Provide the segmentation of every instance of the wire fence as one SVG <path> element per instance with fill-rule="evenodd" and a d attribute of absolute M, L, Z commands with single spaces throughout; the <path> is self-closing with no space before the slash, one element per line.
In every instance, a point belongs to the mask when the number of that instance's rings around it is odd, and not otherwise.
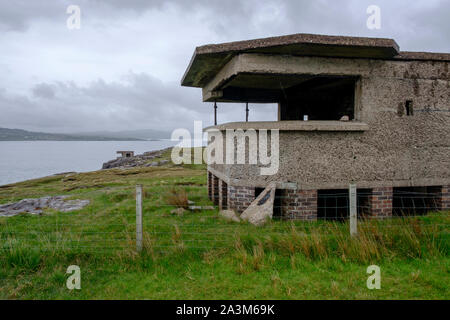
<path fill-rule="evenodd" d="M 338 237 L 348 233 L 351 204 L 348 190 L 319 192 L 317 196 L 316 217 L 306 220 L 290 218 L 282 201 L 290 199 L 282 194 L 275 197 L 274 204 L 274 217 L 262 227 L 253 226 L 247 222 L 235 222 L 223 217 L 217 205 L 218 199 L 209 199 L 207 188 L 203 185 L 172 185 L 148 185 L 143 187 L 141 198 L 136 202 L 136 188 L 113 187 L 84 192 L 73 192 L 66 201 L 76 199 L 89 200 L 89 204 L 83 208 L 69 212 L 47 209 L 35 214 L 25 213 L 7 216 L 0 216 L 0 251 L 7 255 L 21 250 L 56 251 L 71 251 L 81 253 L 94 252 L 109 253 L 118 251 L 131 253 L 142 250 L 163 252 L 188 249 L 201 250 L 232 248 L 242 242 L 265 241 L 269 239 L 295 238 L 300 242 L 305 238 L 318 233 L 322 237 Z M 367 232 L 390 232 L 404 228 L 420 228 L 421 233 L 429 233 L 448 241 L 450 221 L 449 211 L 442 210 L 440 196 L 437 192 L 395 191 L 391 200 L 392 214 L 382 219 L 370 214 L 371 207 L 367 202 L 373 193 L 361 189 L 356 196 L 358 231 Z M 21 194 L 20 198 L 41 198 L 40 194 Z M 2 203 L 22 200 L 13 196 L 7 199 L 1 199 Z"/>

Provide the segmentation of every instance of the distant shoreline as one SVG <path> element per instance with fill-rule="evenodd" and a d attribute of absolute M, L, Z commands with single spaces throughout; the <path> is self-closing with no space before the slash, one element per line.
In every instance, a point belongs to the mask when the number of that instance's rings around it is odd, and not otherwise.
<path fill-rule="evenodd" d="M 84 132 L 68 134 L 64 133 L 56 133 L 36 132 L 20 129 L 0 128 L 0 141 L 12 141 L 16 142 L 19 141 L 158 141 L 166 138 L 160 138 L 171 136 L 167 133 L 157 132 L 153 130 L 141 131 L 111 132 L 91 132 L 93 133 Z"/>
<path fill-rule="evenodd" d="M 167 139 L 168 140 L 157 140 L 119 141 L 115 140 L 105 141 L 53 141 L 47 140 L 41 141 L 37 140 L 29 141 L 0 141 L 0 145 L 5 156 L 0 158 L 0 185 L 22 182 L 27 180 L 45 177 L 64 172 L 88 172 L 102 169 L 102 164 L 117 157 L 116 150 L 131 150 L 138 154 L 151 151 L 163 149 L 177 144 Z"/>
<path fill-rule="evenodd" d="M 137 142 L 154 141 L 158 141 L 171 140 L 169 139 L 147 139 L 149 140 L 141 139 L 133 139 L 129 138 L 131 139 L 72 139 L 74 140 L 68 139 L 10 139 L 8 140 L 4 139 L 0 139 L 0 142 L 19 142 L 23 141 L 36 142 L 55 141 L 56 142 L 86 142 L 93 141 L 97 142 L 112 141 L 124 142 L 129 141 Z"/>

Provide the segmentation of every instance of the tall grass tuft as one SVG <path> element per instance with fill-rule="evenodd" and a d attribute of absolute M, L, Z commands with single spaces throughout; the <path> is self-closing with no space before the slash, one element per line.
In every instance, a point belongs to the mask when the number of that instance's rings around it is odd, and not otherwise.
<path fill-rule="evenodd" d="M 350 236 L 348 223 L 334 222 L 294 222 L 284 231 L 278 231 L 271 235 L 269 228 L 264 237 L 264 250 L 271 252 L 285 253 L 291 257 L 296 254 L 301 254 L 309 260 L 322 260 L 332 257 L 339 257 L 344 262 L 349 261 L 363 263 L 368 263 L 385 259 L 399 258 L 401 259 L 430 258 L 448 255 L 449 250 L 448 241 L 448 216 L 443 219 L 439 217 L 426 217 L 431 220 L 412 218 L 396 218 L 381 220 L 371 219 L 358 221 L 358 234 L 355 238 Z M 258 233 L 253 235 L 253 242 L 258 242 Z M 242 256 L 242 245 L 237 247 Z"/>
<path fill-rule="evenodd" d="M 187 193 L 184 189 L 172 187 L 172 188 L 168 189 L 164 196 L 164 199 L 165 203 L 171 205 L 187 209 L 188 205 L 188 197 Z"/>

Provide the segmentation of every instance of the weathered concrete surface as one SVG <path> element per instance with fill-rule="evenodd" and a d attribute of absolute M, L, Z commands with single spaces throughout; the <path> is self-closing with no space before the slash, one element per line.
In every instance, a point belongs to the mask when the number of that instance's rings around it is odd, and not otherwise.
<path fill-rule="evenodd" d="M 279 169 L 275 175 L 261 176 L 261 164 L 210 164 L 207 169 L 228 188 L 228 207 L 242 212 L 254 198 L 255 188 L 265 188 L 271 181 L 288 195 L 283 204 L 296 218 L 315 219 L 318 207 L 314 203 L 319 189 L 346 189 L 349 183 L 356 183 L 359 188 L 377 189 L 411 186 L 449 186 L 450 179 L 450 53 L 401 52 L 394 40 L 382 39 L 290 35 L 286 36 L 198 47 L 183 79 L 181 85 L 202 87 L 203 101 L 265 103 L 279 103 L 278 121 L 266 122 L 230 123 L 208 128 L 209 135 L 218 130 L 225 134 L 226 129 L 279 129 Z M 315 94 L 327 94 L 323 88 L 331 84 L 321 81 L 328 78 L 352 81 L 352 87 L 345 87 L 345 103 L 339 106 L 340 91 L 324 100 L 325 110 L 331 114 L 320 117 L 331 121 L 290 121 L 308 113 L 308 99 Z M 406 115 L 406 103 L 413 106 L 413 114 Z M 244 141 L 247 151 L 244 159 L 249 160 L 248 143 Z M 223 155 L 227 153 L 225 140 L 223 140 Z M 231 153 L 238 152 L 235 144 Z M 342 107 L 338 113 L 329 112 Z M 313 91 L 318 82 L 320 89 Z M 219 103 L 219 111 L 225 104 Z M 351 121 L 337 121 L 343 118 Z"/>
<path fill-rule="evenodd" d="M 261 193 L 241 215 L 240 218 L 249 222 L 257 226 L 261 226 L 267 222 L 267 220 L 272 219 L 273 213 L 273 208 L 275 197 L 276 184 L 272 182 L 264 189 Z"/>
<path fill-rule="evenodd" d="M 280 165 L 278 173 L 272 176 L 260 176 L 259 165 L 224 165 L 214 164 L 209 167 L 230 186 L 242 186 L 265 187 L 268 182 L 275 181 L 279 184 L 292 184 L 301 189 L 345 189 L 352 180 L 361 188 L 389 186 L 430 186 L 448 185 L 450 181 L 450 81 L 449 61 L 396 61 L 310 57 L 291 57 L 297 59 L 298 65 L 292 64 L 292 67 L 311 73 L 360 75 L 359 92 L 355 98 L 355 116 L 357 121 L 367 124 L 369 130 L 361 131 L 346 130 L 334 132 L 326 131 L 284 130 L 280 131 Z M 414 108 L 414 116 L 405 115 L 405 100 L 412 100 Z M 284 121 L 279 121 L 280 128 L 285 128 Z M 344 126 L 354 122 L 339 123 Z M 244 128 L 252 126 L 250 121 Z M 285 127 L 290 127 L 289 120 Z"/>
<path fill-rule="evenodd" d="M 279 89 L 281 82 L 286 90 L 289 86 L 289 83 L 296 84 L 286 79 L 295 79 L 294 74 L 299 79 L 309 76 L 333 76 L 337 75 L 348 76 L 358 76 L 370 78 L 377 77 L 384 78 L 387 83 L 396 82 L 402 79 L 410 79 L 415 81 L 419 79 L 440 80 L 450 80 L 450 75 L 448 67 L 449 61 L 382 60 L 368 59 L 352 59 L 321 57 L 304 57 L 285 55 L 266 55 L 250 53 L 235 56 L 202 87 L 203 101 L 230 101 L 226 98 L 222 99 L 220 93 L 225 87 L 234 86 L 252 88 L 261 86 L 262 79 L 267 79 L 267 84 L 272 84 L 274 89 Z M 265 102 L 277 102 L 278 98 L 274 98 Z M 277 81 L 269 81 L 276 76 Z M 240 81 L 241 77 L 245 77 L 245 81 Z M 267 85 L 263 89 L 270 89 Z M 245 102 L 244 96 L 241 101 Z"/>
<path fill-rule="evenodd" d="M 221 69 L 229 60 L 233 55 L 244 52 L 285 55 L 325 56 L 367 58 L 391 58 L 399 54 L 399 47 L 393 39 L 320 35 L 314 34 L 293 34 L 289 35 L 217 44 L 213 44 L 197 47 L 181 82 L 185 86 L 192 86 L 201 87 Z"/>
<path fill-rule="evenodd" d="M 239 222 L 241 221 L 239 217 L 235 212 L 234 210 L 221 210 L 220 212 L 219 210 L 219 215 L 227 220 L 233 221 L 235 222 Z"/>
<path fill-rule="evenodd" d="M 21 213 L 40 214 L 42 213 L 44 209 L 54 209 L 61 212 L 68 212 L 82 209 L 91 202 L 88 200 L 65 200 L 71 196 L 55 196 L 51 197 L 49 196 L 47 197 L 38 198 L 30 199 L 24 199 L 18 202 L 4 205 L 0 205 L 0 216 L 5 216 L 7 217 L 16 215 Z"/>
<path fill-rule="evenodd" d="M 204 131 L 213 130 L 221 130 L 231 129 L 235 130 L 240 129 L 246 130 L 251 129 L 257 130 L 262 129 L 268 130 L 277 129 L 281 131 L 364 131 L 369 130 L 369 126 L 367 124 L 360 122 L 353 122 L 341 120 L 342 121 L 313 121 L 288 120 L 284 121 L 263 121 L 241 122 L 232 122 L 209 127 L 205 128 Z"/>

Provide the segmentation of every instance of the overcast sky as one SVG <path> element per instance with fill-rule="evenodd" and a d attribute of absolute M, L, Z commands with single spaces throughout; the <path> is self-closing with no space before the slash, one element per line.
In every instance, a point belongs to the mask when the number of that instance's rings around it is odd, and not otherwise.
<path fill-rule="evenodd" d="M 74 132 L 104 130 L 154 129 L 171 130 L 180 127 L 191 128 L 193 120 L 203 120 L 205 127 L 213 122 L 212 104 L 201 102 L 201 89 L 181 87 L 180 81 L 196 46 L 207 44 L 297 33 L 382 37 L 395 38 L 402 51 L 450 52 L 450 0 L 399 1 L 355 0 L 351 1 L 321 0 L 308 1 L 298 0 L 281 1 L 263 0 L 173 0 L 0 0 L 0 127 L 57 132 Z M 242 121 L 245 117 L 245 108 L 239 104 L 220 104 L 219 109 L 219 121 Z M 250 120 L 276 120 L 276 111 L 273 105 L 250 105 Z M 366 10 L 369 5 L 378 5 L 381 10 L 381 29 L 369 30 L 366 25 L 367 16 Z M 69 16 L 66 12 L 68 5 L 78 5 L 81 10 L 81 29 L 67 29 L 66 21 Z"/>

